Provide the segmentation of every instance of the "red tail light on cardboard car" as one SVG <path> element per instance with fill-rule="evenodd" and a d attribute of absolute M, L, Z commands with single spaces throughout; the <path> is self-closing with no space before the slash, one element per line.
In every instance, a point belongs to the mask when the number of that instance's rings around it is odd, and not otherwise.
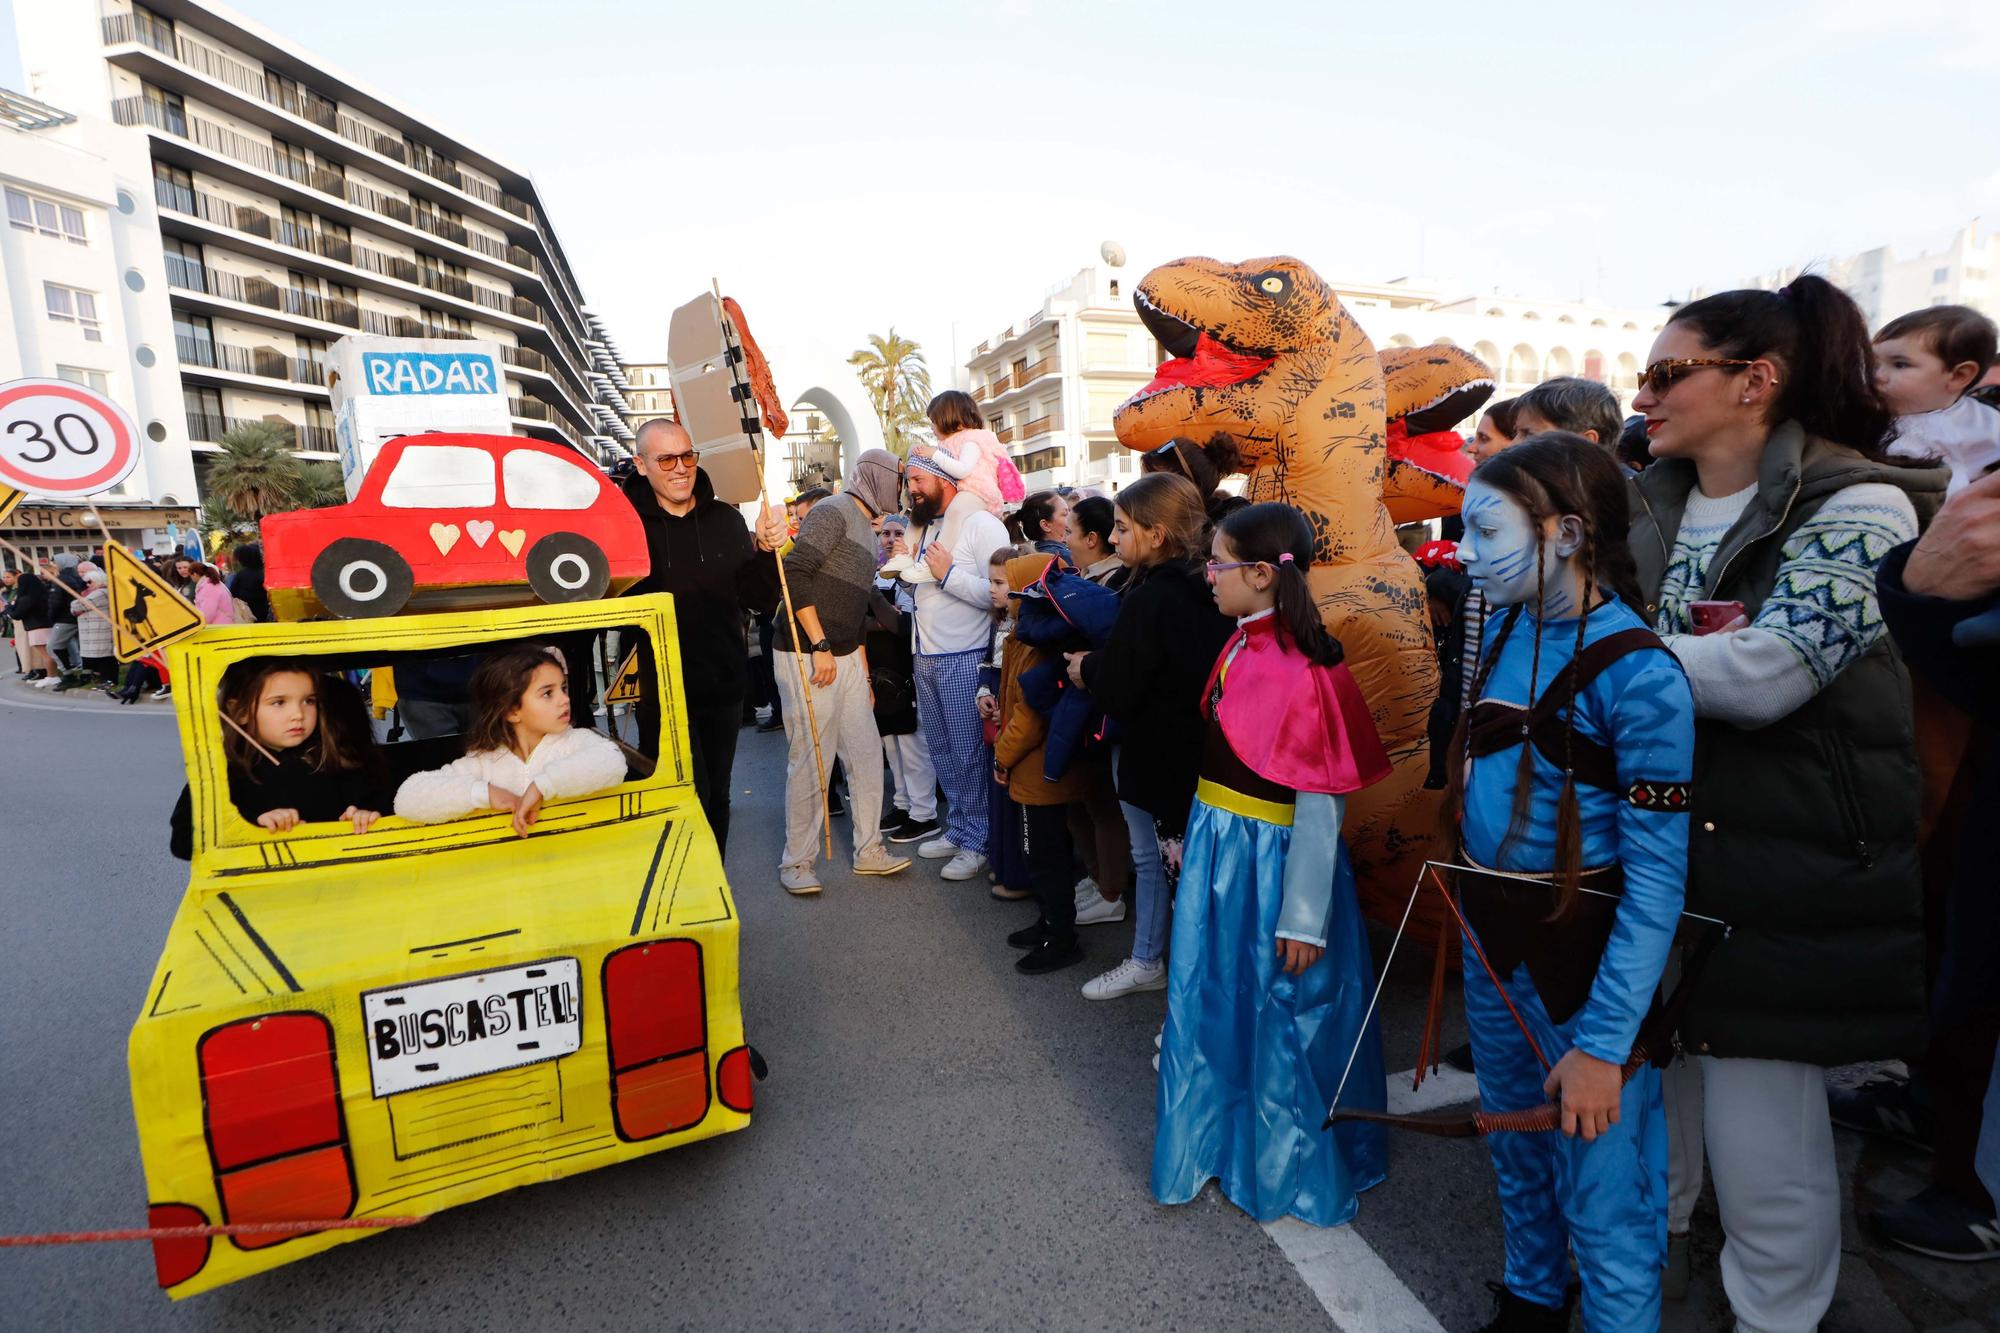
<path fill-rule="evenodd" d="M 629 946 L 607 956 L 602 969 L 614 1124 L 621 1140 L 637 1141 L 692 1128 L 706 1116 L 710 1100 L 704 991 L 700 946 L 692 940 L 674 939 Z"/>
<path fill-rule="evenodd" d="M 206 1033 L 196 1048 L 204 1098 L 204 1125 L 225 1222 L 330 1220 L 349 1216 L 356 1200 L 356 1187 L 341 1105 L 332 1029 L 326 1018 L 314 1013 L 282 1013 L 232 1023 Z M 229 1238 L 240 1249 L 260 1249 L 293 1238 L 285 1235 L 242 1235 Z"/>

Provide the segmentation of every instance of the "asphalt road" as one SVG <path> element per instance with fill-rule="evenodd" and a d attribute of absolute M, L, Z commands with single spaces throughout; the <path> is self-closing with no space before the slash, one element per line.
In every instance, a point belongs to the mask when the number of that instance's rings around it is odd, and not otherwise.
<path fill-rule="evenodd" d="M 1029 914 L 973 885 L 944 885 L 924 863 L 890 881 L 831 874 L 820 898 L 795 901 L 776 887 L 783 738 L 743 734 L 729 872 L 742 920 L 742 995 L 749 1038 L 771 1062 L 750 1130 L 447 1212 L 410 1231 L 375 1237 L 175 1305 L 156 1290 L 146 1245 L 0 1250 L 0 1328 L 698 1327 L 703 1328 L 1471 1328 L 1483 1321 L 1502 1256 L 1490 1170 L 1477 1143 L 1397 1136 L 1390 1177 L 1343 1232 L 1273 1236 L 1213 1194 L 1173 1210 L 1154 1205 L 1146 1190 L 1153 1110 L 1152 1037 L 1163 1018 L 1162 994 L 1091 1005 L 1076 987 L 1125 953 L 1130 924 L 1086 930 L 1090 966 L 1039 979 L 1016 976 L 1003 937 Z M 165 852 L 165 820 L 182 780 L 169 705 L 57 700 L 12 682 L 0 679 L 0 820 L 6 843 L 0 917 L 0 1233 L 140 1225 L 145 1199 L 127 1092 L 125 1041 L 186 874 Z M 1889 1254 L 1857 1237 L 1850 1214 L 1840 1293 L 1826 1330 L 2000 1328 L 2000 1265 L 1960 1267 Z M 1842 1135 L 1844 1172 L 1866 1203 L 1914 1191 L 1923 1158 Z M 1710 1201 L 1696 1219 L 1697 1290 L 1667 1318 L 1674 1330 L 1726 1327 L 1714 1258 L 1721 1237 Z M 1415 954 L 1398 964 L 1386 1001 L 1389 1068 L 1410 1064 L 1426 973 Z"/>

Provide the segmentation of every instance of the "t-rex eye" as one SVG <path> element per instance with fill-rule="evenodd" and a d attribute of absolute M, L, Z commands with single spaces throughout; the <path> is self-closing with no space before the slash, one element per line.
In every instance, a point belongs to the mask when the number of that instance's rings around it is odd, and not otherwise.
<path fill-rule="evenodd" d="M 1285 287 L 1285 281 L 1281 276 L 1266 276 L 1260 281 L 1259 286 L 1264 292 L 1275 295 L 1281 293 Z"/>

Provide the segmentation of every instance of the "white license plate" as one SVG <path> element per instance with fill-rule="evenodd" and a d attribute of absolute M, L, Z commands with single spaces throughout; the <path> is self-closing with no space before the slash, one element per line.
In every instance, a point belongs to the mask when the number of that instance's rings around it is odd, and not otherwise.
<path fill-rule="evenodd" d="M 579 963 L 575 958 L 559 958 L 507 968 L 364 992 L 362 998 L 374 1096 L 381 1097 L 574 1054 L 581 1046 Z"/>

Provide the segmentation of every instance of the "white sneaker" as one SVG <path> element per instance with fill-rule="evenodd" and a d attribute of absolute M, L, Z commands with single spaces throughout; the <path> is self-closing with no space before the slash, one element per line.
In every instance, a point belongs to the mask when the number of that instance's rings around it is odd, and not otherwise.
<path fill-rule="evenodd" d="M 950 859 L 941 871 L 942 878 L 949 881 L 959 881 L 970 880 L 986 869 L 986 858 L 981 854 L 960 850 Z"/>
<path fill-rule="evenodd" d="M 1100 899 L 1101 895 L 1099 888 L 1093 878 L 1086 876 L 1076 884 L 1074 897 L 1075 905 L 1079 913 L 1092 903 Z"/>
<path fill-rule="evenodd" d="M 780 881 L 786 891 L 796 896 L 805 896 L 821 893 L 821 886 L 811 866 L 790 866 L 781 868 Z"/>
<path fill-rule="evenodd" d="M 1152 1068 L 1157 1072 L 1160 1067 L 1160 1053 L 1155 1053 L 1151 1059 Z"/>
<path fill-rule="evenodd" d="M 910 858 L 893 854 L 878 845 L 856 855 L 853 862 L 853 869 L 856 874 L 878 876 L 894 875 L 910 867 Z"/>
<path fill-rule="evenodd" d="M 938 837 L 920 844 L 916 852 L 920 858 L 934 860 L 955 858 L 959 853 L 960 849 L 946 838 Z"/>
<path fill-rule="evenodd" d="M 1163 1026 L 1155 1035 L 1154 1043 L 1156 1050 L 1162 1049 L 1163 1045 L 1164 1030 Z"/>
<path fill-rule="evenodd" d="M 1162 961 L 1147 965 L 1129 957 L 1112 969 L 1086 983 L 1082 988 L 1082 994 L 1087 1000 L 1099 1001 L 1112 999 L 1131 994 L 1165 989 L 1167 984 L 1165 968 Z"/>
<path fill-rule="evenodd" d="M 1074 923 L 1079 926 L 1120 922 L 1127 918 L 1127 905 L 1122 899 L 1115 902 L 1103 898 L 1093 883 L 1091 900 L 1079 900 Z"/>

